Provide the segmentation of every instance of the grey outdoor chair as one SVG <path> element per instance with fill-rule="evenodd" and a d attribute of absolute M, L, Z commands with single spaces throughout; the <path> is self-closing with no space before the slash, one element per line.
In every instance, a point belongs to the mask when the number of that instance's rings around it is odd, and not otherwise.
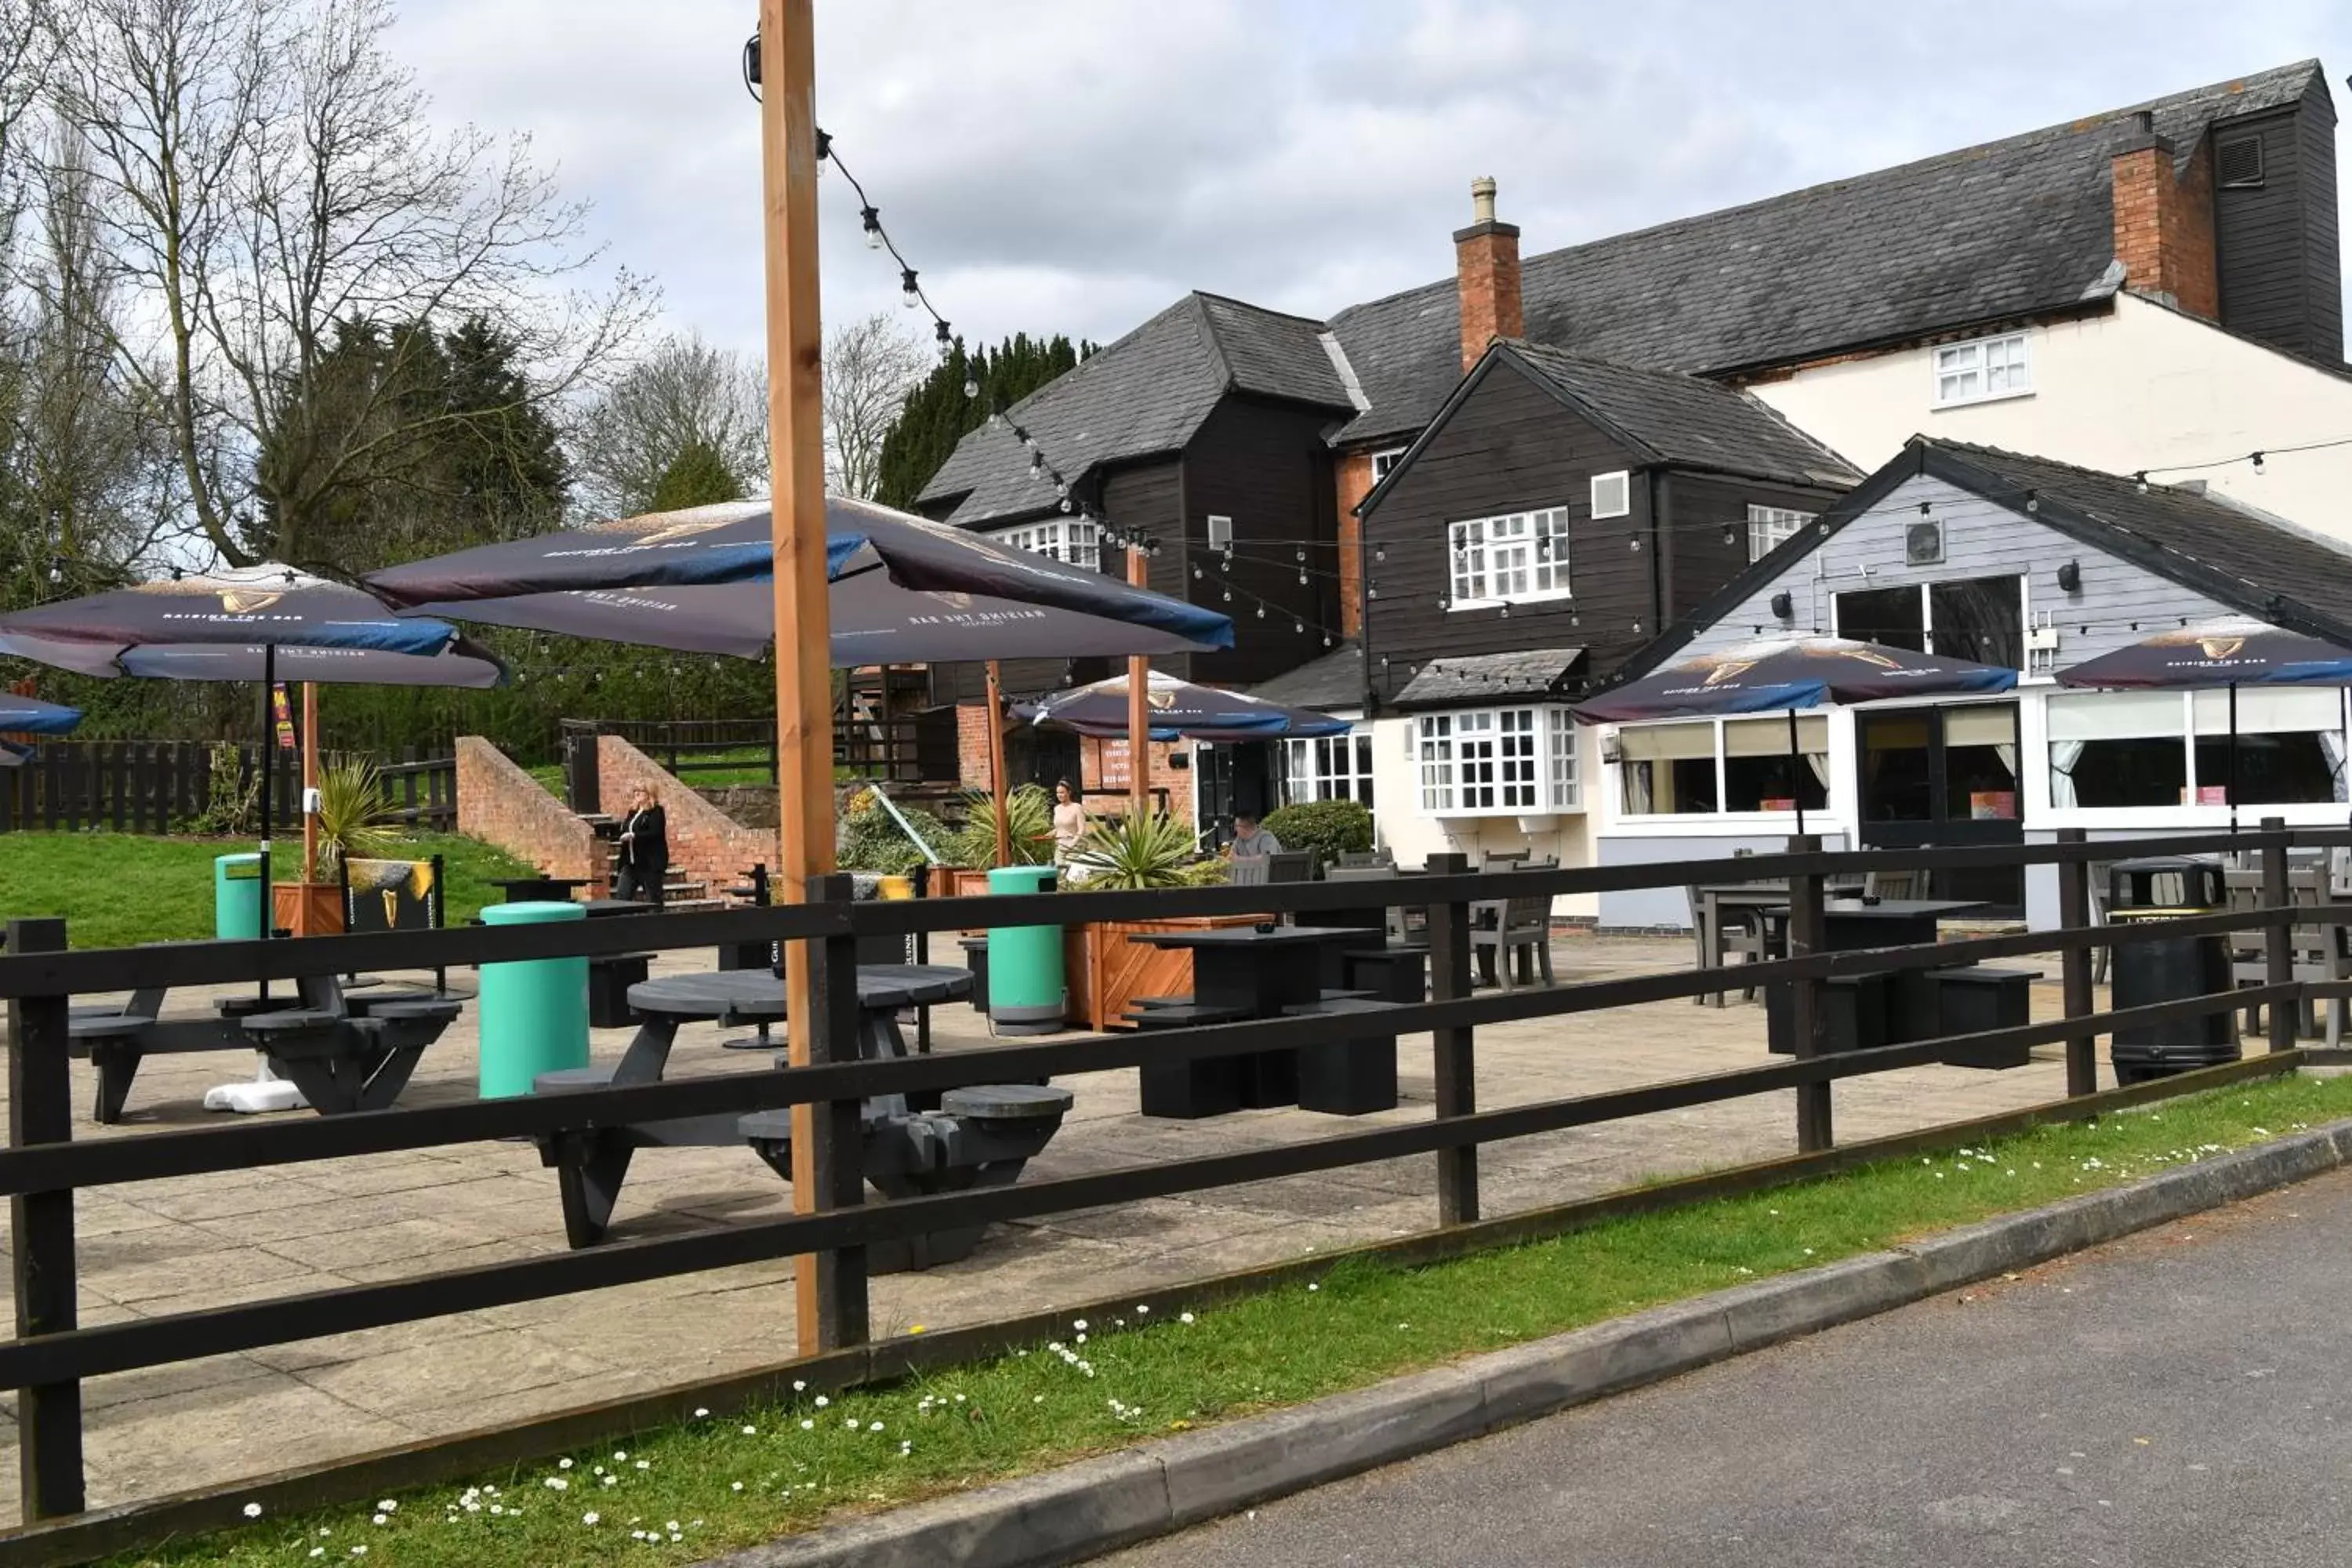
<path fill-rule="evenodd" d="M 1875 871 L 1865 874 L 1864 892 L 1865 898 L 1906 900 L 1929 897 L 1929 873 L 1924 869 L 1891 871 Z"/>
<path fill-rule="evenodd" d="M 2352 945 L 2347 945 L 2347 928 L 2333 924 L 2290 927 L 2294 980 L 2331 981 L 2352 978 Z M 2266 932 L 2256 930 L 2230 932 L 2228 938 L 2232 980 L 2238 988 L 2257 987 L 2268 984 Z M 2328 873 L 2325 864 L 2292 867 L 2288 873 L 2288 902 L 2294 906 L 2317 906 L 2328 901 Z M 2263 907 L 2263 874 L 2256 869 L 2226 869 L 2223 875 L 2230 910 L 2241 912 Z M 2338 1044 L 2347 1020 L 2347 1000 L 2331 999 L 2325 1039 L 2331 1048 Z M 2314 1002 L 2306 1001 L 2298 1005 L 2298 1034 L 2306 1038 L 2321 1033 Z M 2243 1024 L 2248 1034 L 2260 1027 L 2260 1010 L 2249 1008 Z"/>
<path fill-rule="evenodd" d="M 1544 985 L 1556 984 L 1549 950 L 1549 895 L 1538 893 L 1474 904 L 1471 940 L 1474 961 L 1482 953 L 1490 953 L 1496 983 L 1504 990 L 1513 989 L 1514 956 L 1518 957 L 1525 984 L 1533 984 L 1538 969 Z"/>
<path fill-rule="evenodd" d="M 1311 850 L 1280 852 L 1265 858 L 1268 868 L 1265 880 L 1274 883 L 1305 882 L 1314 880 L 1318 856 Z"/>
<path fill-rule="evenodd" d="M 1384 848 L 1367 851 L 1341 851 L 1337 858 L 1336 868 L 1349 869 L 1385 866 L 1394 868 L 1393 853 Z"/>

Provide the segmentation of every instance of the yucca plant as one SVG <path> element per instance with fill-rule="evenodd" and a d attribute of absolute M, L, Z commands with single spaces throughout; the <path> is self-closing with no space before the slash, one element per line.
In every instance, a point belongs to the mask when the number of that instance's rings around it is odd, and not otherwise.
<path fill-rule="evenodd" d="M 376 765 L 362 756 L 323 764 L 320 773 L 318 823 L 319 861 L 313 874 L 320 880 L 334 879 L 345 858 L 386 858 L 402 843 L 402 836 L 391 824 Z"/>
<path fill-rule="evenodd" d="M 1122 817 L 1093 827 L 1070 856 L 1071 866 L 1084 871 L 1083 886 L 1088 890 L 1128 890 L 1174 888 L 1187 885 L 1187 869 L 1195 856 L 1195 838 L 1190 828 L 1167 815 L 1154 814 Z"/>
<path fill-rule="evenodd" d="M 1034 784 L 1015 788 L 1007 797 L 1012 866 L 1043 864 L 1052 859 L 1052 800 L 1045 791 Z M 940 848 L 955 865 L 985 868 L 997 864 L 993 804 L 987 791 L 967 792 L 965 823 Z"/>

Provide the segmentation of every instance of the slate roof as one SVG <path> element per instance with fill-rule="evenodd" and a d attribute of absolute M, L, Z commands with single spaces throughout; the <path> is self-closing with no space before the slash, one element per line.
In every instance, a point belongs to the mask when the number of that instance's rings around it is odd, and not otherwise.
<path fill-rule="evenodd" d="M 1360 644 L 1345 640 L 1330 652 L 1248 689 L 1248 696 L 1292 707 L 1328 710 L 1337 709 L 1360 709 L 1365 703 L 1365 672 Z"/>
<path fill-rule="evenodd" d="M 1425 663 L 1396 695 L 1393 705 L 1399 708 L 1430 707 L 1462 701 L 1486 701 L 1558 695 L 1564 691 L 1570 673 L 1584 659 L 1585 650 L 1580 647 L 1517 650 L 1496 654 L 1433 658 Z"/>
<path fill-rule="evenodd" d="M 2141 108 L 2185 158 L 2214 120 L 2284 109 L 2326 83 L 2319 61 L 2308 60 L 1956 152 L 1523 259 L 1524 336 L 1596 358 L 1716 375 L 1977 323 L 2052 311 L 2114 292 L 2110 155 Z M 1459 380 L 1457 284 L 1450 279 L 1339 311 L 1329 322 L 1371 405 L 1335 438 L 1349 444 L 1414 431 L 1426 423 Z"/>
<path fill-rule="evenodd" d="M 2136 479 L 1998 448 L 1915 437 L 1915 445 L 1947 460 L 1929 467 L 1964 484 L 1969 470 L 2007 484 L 2007 497 L 1980 483 L 1969 487 L 2017 505 L 2030 489 L 2040 503 L 2037 517 L 2096 546 L 2105 545 L 2164 575 L 2264 620 L 2294 619 L 2297 607 L 2314 613 L 2327 629 L 2305 623 L 2319 635 L 2352 641 L 2352 549 L 2212 494 L 2152 481 L 2143 494 Z M 2103 542 L 2096 534 L 2101 528 L 2116 536 Z"/>
<path fill-rule="evenodd" d="M 1741 391 L 1688 374 L 1611 363 L 1529 342 L 1496 344 L 1489 353 L 1517 361 L 1568 401 L 1662 463 L 1818 485 L 1849 486 L 1863 478 L 1861 470 L 1795 426 L 1761 401 Z"/>
<path fill-rule="evenodd" d="M 988 423 L 967 436 L 918 500 L 920 505 L 961 497 L 946 520 L 958 525 L 1003 521 L 1057 510 L 1058 500 L 1049 485 L 1031 478 L 1031 455 L 1011 433 L 1014 424 L 1030 432 L 1048 461 L 1074 482 L 1097 466 L 1181 450 L 1225 394 L 1236 391 L 1352 412 L 1354 405 L 1323 342 L 1320 323 L 1214 296 L 1194 292 L 1007 410 L 1007 421 Z"/>

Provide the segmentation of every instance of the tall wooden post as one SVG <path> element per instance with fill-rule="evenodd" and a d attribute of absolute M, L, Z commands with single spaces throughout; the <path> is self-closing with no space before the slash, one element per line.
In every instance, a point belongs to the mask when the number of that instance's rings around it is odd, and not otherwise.
<path fill-rule="evenodd" d="M 320 783 L 319 744 L 317 736 L 318 700 L 316 682 L 304 682 L 302 689 L 301 742 L 302 745 L 303 831 L 302 881 L 307 884 L 318 880 L 319 821 L 314 804 Z"/>
<path fill-rule="evenodd" d="M 812 880 L 833 870 L 835 847 L 829 643 L 822 430 L 813 0 L 761 0 L 761 131 L 775 626 L 782 630 L 774 647 L 781 799 L 778 895 L 785 904 L 807 902 Z M 840 1259 L 819 1253 L 799 1258 L 796 1273 L 797 1343 L 804 1355 L 835 1348 L 827 1332 L 845 1320 L 835 1309 Z M 827 1195 L 819 1189 L 838 1163 L 819 1141 L 830 1142 L 832 1121 L 802 1105 L 792 1111 L 794 1212 L 814 1212 Z M 818 1028 L 810 987 L 813 962 L 786 963 L 790 1060 L 805 1066 Z"/>
<path fill-rule="evenodd" d="M 1140 823 L 1150 810 L 1150 754 L 1149 689 L 1150 663 L 1148 658 L 1139 656 L 1129 658 L 1129 730 L 1131 818 Z M 1128 551 L 1128 582 L 1135 587 L 1149 587 L 1147 558 L 1140 544 L 1133 544 Z"/>
<path fill-rule="evenodd" d="M 995 863 L 1000 866 L 1012 865 L 1007 780 L 1003 739 L 1003 707 L 1000 662 L 992 658 L 985 663 L 988 722 L 988 758 L 990 786 L 995 829 Z"/>
<path fill-rule="evenodd" d="M 1789 953 L 1792 959 L 1825 951 L 1824 889 L 1819 872 L 1803 872 L 1790 878 L 1790 910 Z M 1791 1054 L 1801 1062 L 1826 1054 L 1827 1018 L 1824 1002 L 1825 984 L 1821 979 L 1810 978 L 1790 982 Z M 1797 1090 L 1797 1131 L 1800 1152 L 1823 1152 L 1834 1146 L 1831 1086 L 1825 1081 L 1801 1085 Z M 1819 835 L 1794 835 L 1786 841 L 1790 855 L 1811 855 L 1821 850 Z"/>
<path fill-rule="evenodd" d="M 2095 1011 L 2094 977 L 2097 949 L 2070 947 L 2062 957 L 2062 990 L 2063 1015 L 2069 1018 L 2087 1017 Z M 2058 865 L 2060 926 L 2070 932 L 2091 929 L 2090 866 L 2084 860 L 2068 860 Z M 2069 1038 L 2065 1043 L 2067 1094 L 2071 1097 L 2096 1092 L 2095 1035 L 2087 1034 Z M 2055 837 L 2063 845 L 2081 845 L 2088 840 L 2083 828 L 2060 828 Z"/>

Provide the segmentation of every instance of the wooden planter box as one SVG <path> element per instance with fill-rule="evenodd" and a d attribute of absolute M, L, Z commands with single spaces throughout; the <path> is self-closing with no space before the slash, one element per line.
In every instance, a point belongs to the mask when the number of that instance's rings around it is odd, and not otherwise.
<path fill-rule="evenodd" d="M 1071 1024 L 1099 1031 L 1133 1026 L 1122 1016 L 1136 997 L 1190 994 L 1193 986 L 1191 952 L 1162 949 L 1129 941 L 1133 934 L 1150 931 L 1216 929 L 1255 925 L 1268 916 L 1244 914 L 1095 923 L 1064 929 L 1066 983 L 1070 995 L 1068 1014 Z"/>
<path fill-rule="evenodd" d="M 289 931 L 294 937 L 341 934 L 345 928 L 341 884 L 331 882 L 277 882 L 273 888 L 273 926 Z"/>

